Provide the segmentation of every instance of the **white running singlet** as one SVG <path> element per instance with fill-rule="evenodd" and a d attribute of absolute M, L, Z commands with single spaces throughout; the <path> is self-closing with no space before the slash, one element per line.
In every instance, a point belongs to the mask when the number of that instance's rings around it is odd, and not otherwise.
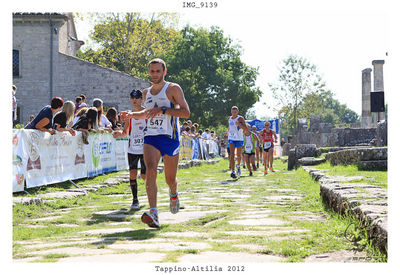
<path fill-rule="evenodd" d="M 128 148 L 128 153 L 140 155 L 143 154 L 144 135 L 144 131 L 146 127 L 146 120 L 144 119 L 136 119 L 132 118 L 129 123 L 130 123 L 129 143 Z"/>
<path fill-rule="evenodd" d="M 228 138 L 229 140 L 236 141 L 243 141 L 243 129 L 236 125 L 237 120 L 242 116 L 237 116 L 234 120 L 231 116 L 229 119 L 229 127 L 228 132 L 229 130 Z"/>
<path fill-rule="evenodd" d="M 145 136 L 167 135 L 172 139 L 179 140 L 179 122 L 178 118 L 165 114 L 161 114 L 159 115 L 147 120 L 147 124 L 145 132 Z M 144 107 L 148 110 L 158 107 L 174 108 L 175 105 L 169 100 L 166 94 L 166 91 L 170 83 L 166 82 L 161 91 L 156 95 L 152 95 L 149 88 L 146 95 L 146 99 L 144 103 Z"/>

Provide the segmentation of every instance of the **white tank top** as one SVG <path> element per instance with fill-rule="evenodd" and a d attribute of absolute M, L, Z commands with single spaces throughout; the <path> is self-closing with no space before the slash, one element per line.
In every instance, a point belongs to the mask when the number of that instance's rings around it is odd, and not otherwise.
<path fill-rule="evenodd" d="M 145 136 L 167 135 L 172 139 L 179 140 L 179 122 L 178 118 L 165 114 L 161 114 L 150 119 L 148 119 L 145 131 Z M 166 91 L 170 83 L 166 81 L 166 83 L 161 90 L 157 95 L 152 95 L 149 88 L 146 95 L 146 99 L 144 103 L 144 107 L 148 110 L 153 108 L 160 107 L 174 108 L 176 106 L 167 98 Z"/>
<path fill-rule="evenodd" d="M 234 120 L 231 116 L 229 119 L 229 131 L 228 138 L 229 140 L 238 141 L 243 141 L 243 129 L 236 125 L 237 120 L 242 116 L 237 116 Z"/>
<path fill-rule="evenodd" d="M 144 119 L 139 119 L 137 120 L 133 118 L 130 121 L 130 129 L 129 138 L 128 153 L 133 154 L 143 154 L 144 131 L 146 127 L 146 120 Z"/>

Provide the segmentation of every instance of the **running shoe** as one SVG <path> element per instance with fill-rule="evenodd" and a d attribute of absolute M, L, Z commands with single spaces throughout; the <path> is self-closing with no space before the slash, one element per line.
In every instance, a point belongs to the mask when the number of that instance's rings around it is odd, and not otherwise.
<path fill-rule="evenodd" d="M 259 164 L 258 162 L 256 167 L 259 168 Z"/>
<path fill-rule="evenodd" d="M 136 210 L 140 209 L 140 206 L 138 201 L 133 201 L 131 207 L 130 206 L 131 209 Z"/>
<path fill-rule="evenodd" d="M 149 211 L 151 212 L 146 212 L 141 216 L 141 220 L 142 222 L 147 224 L 149 227 L 154 228 L 160 228 L 160 226 L 158 220 L 158 215 L 154 212 L 153 212 Z"/>
<path fill-rule="evenodd" d="M 264 171 L 264 175 L 267 175 L 268 174 L 268 170 L 266 168 Z"/>
<path fill-rule="evenodd" d="M 276 171 L 272 168 L 270 168 L 271 173 L 272 172 L 274 172 Z"/>
<path fill-rule="evenodd" d="M 241 174 L 241 170 L 239 165 L 237 169 L 238 170 L 237 173 L 240 177 Z"/>
<path fill-rule="evenodd" d="M 251 172 L 250 171 L 249 176 L 253 176 L 253 173 Z"/>
<path fill-rule="evenodd" d="M 237 179 L 236 173 L 237 172 L 233 171 L 232 170 L 231 177 L 235 179 L 236 177 Z"/>
<path fill-rule="evenodd" d="M 170 191 L 169 189 L 170 201 L 170 211 L 172 214 L 176 214 L 179 210 L 180 206 L 180 204 L 178 196 L 178 192 L 177 192 L 175 197 L 172 197 L 171 189 Z"/>
<path fill-rule="evenodd" d="M 253 171 L 256 171 L 257 169 L 255 165 L 253 165 Z"/>

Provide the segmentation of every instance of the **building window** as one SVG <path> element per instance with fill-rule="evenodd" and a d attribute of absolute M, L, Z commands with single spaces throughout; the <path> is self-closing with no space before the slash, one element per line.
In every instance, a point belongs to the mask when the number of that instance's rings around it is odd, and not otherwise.
<path fill-rule="evenodd" d="M 19 52 L 18 50 L 13 50 L 13 77 L 18 77 L 20 76 L 20 72 L 19 67 L 20 67 Z"/>

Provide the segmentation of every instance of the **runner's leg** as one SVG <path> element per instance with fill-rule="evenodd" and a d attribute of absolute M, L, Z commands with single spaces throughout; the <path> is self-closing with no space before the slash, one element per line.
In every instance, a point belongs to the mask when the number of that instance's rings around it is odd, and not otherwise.
<path fill-rule="evenodd" d="M 234 144 L 229 143 L 231 144 L 229 144 L 230 154 L 230 167 L 231 171 L 234 171 L 235 169 L 235 148 Z"/>
<path fill-rule="evenodd" d="M 177 155 L 173 156 L 168 156 L 166 153 L 163 157 L 164 163 L 164 170 L 166 182 L 168 185 L 173 195 L 177 193 L 177 179 L 176 177 L 179 159 L 179 152 Z"/>
<path fill-rule="evenodd" d="M 157 186 L 156 182 L 157 174 L 157 169 L 161 156 L 160 151 L 153 146 L 145 143 L 143 148 L 144 154 L 144 159 L 146 167 L 146 190 L 150 207 L 151 208 L 157 208 Z"/>

